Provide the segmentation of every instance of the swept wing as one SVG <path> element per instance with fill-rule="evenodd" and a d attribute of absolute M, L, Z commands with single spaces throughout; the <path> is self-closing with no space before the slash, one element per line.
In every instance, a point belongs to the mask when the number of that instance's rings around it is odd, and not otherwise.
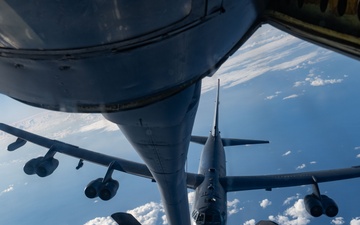
<path fill-rule="evenodd" d="M 56 153 L 60 153 L 74 157 L 86 161 L 101 165 L 107 167 L 112 165 L 112 169 L 122 172 L 154 180 L 153 176 L 145 164 L 135 162 L 112 156 L 106 155 L 101 153 L 95 152 L 85 149 L 66 143 L 60 141 L 54 140 L 38 135 L 1 123 L 0 124 L 0 130 L 1 130 L 14 136 L 18 137 L 16 141 L 8 146 L 8 150 L 13 151 L 22 146 L 27 142 L 31 142 L 35 144 L 49 149 L 49 152 L 51 152 L 52 156 Z M 203 176 L 197 174 L 187 173 L 187 186 L 194 189 L 203 180 Z"/>
<path fill-rule="evenodd" d="M 360 177 L 360 166 L 354 166 L 354 167 L 339 169 L 317 171 L 309 172 L 295 173 L 272 175 L 250 176 L 229 176 L 220 178 L 220 182 L 223 186 L 227 192 L 261 189 L 270 190 L 273 188 L 276 188 L 298 186 L 309 184 L 318 183 L 349 179 Z"/>

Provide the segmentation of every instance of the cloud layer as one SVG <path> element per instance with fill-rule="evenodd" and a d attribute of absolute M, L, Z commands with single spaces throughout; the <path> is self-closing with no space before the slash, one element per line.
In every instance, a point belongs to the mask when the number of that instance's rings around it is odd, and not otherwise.
<path fill-rule="evenodd" d="M 355 217 L 357 218 L 353 218 L 350 222 L 350 225 L 360 225 L 360 217 Z"/>
<path fill-rule="evenodd" d="M 294 205 L 287 209 L 281 214 L 274 216 L 273 215 L 269 216 L 269 219 L 283 225 L 305 225 L 309 223 L 310 221 L 310 216 L 307 212 L 304 205 L 303 199 L 298 199 L 295 203 Z"/>
<path fill-rule="evenodd" d="M 153 225 L 157 223 L 159 216 L 163 221 L 163 225 L 164 223 L 166 218 L 160 216 L 161 212 L 163 215 L 164 211 L 163 206 L 159 203 L 151 202 L 144 205 L 138 207 L 134 209 L 127 211 L 127 213 L 129 213 L 133 215 L 142 225 Z"/>
<path fill-rule="evenodd" d="M 266 25 L 260 30 L 231 57 L 227 60 L 215 74 L 213 77 L 203 79 L 203 84 L 202 91 L 203 93 L 213 89 L 216 85 L 216 80 L 220 78 L 223 87 L 231 87 L 250 80 L 270 72 L 287 71 L 291 71 L 307 67 L 323 61 L 329 57 L 330 51 L 325 50 L 316 46 L 312 45 L 294 37 L 277 30 L 270 26 Z M 315 86 L 338 83 L 342 81 L 341 79 L 321 79 L 319 76 L 310 81 L 314 87 Z"/>
<path fill-rule="evenodd" d="M 161 203 L 150 202 L 145 204 L 128 211 L 126 212 L 131 214 L 143 225 L 150 225 L 167 224 L 167 220 L 166 218 L 164 209 Z M 91 220 L 83 225 L 112 225 L 116 224 L 111 217 L 98 217 Z M 227 202 L 227 206 L 228 216 L 234 215 L 243 209 L 238 207 L 238 205 L 240 202 L 237 198 Z M 195 192 L 189 192 L 188 195 L 189 204 L 191 209 L 194 202 Z M 265 207 L 266 207 L 272 203 L 266 199 L 262 201 L 264 201 Z M 191 220 L 192 224 L 196 225 L 193 220 Z"/>
<path fill-rule="evenodd" d="M 89 221 L 83 225 L 118 225 L 110 216 L 108 217 L 98 217 Z"/>

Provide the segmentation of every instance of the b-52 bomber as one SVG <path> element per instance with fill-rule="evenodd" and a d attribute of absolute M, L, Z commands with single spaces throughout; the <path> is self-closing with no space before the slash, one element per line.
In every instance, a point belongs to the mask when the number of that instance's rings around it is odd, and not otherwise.
<path fill-rule="evenodd" d="M 6 0 L 0 2 L 0 92 L 25 104 L 45 109 L 73 113 L 100 113 L 108 120 L 116 124 L 146 165 L 131 172 L 142 171 L 156 181 L 169 225 L 190 225 L 189 206 L 187 196 L 187 187 L 195 187 L 200 176 L 185 173 L 185 166 L 192 129 L 200 97 L 201 81 L 205 76 L 212 76 L 227 59 L 245 43 L 262 24 L 267 23 L 302 39 L 360 60 L 360 1 L 298 0 L 116 0 L 98 0 L 76 1 L 69 0 L 51 1 L 32 0 L 28 1 Z M 15 132 L 17 136 L 24 135 L 10 149 L 20 146 L 27 138 L 50 149 L 46 156 L 30 162 L 28 172 L 32 172 L 32 165 L 40 165 L 35 171 L 44 176 L 56 168 L 57 162 L 52 156 L 57 152 L 78 154 L 81 159 L 84 153 L 90 154 L 88 160 L 96 160 L 100 153 L 91 153 L 80 148 L 19 131 L 2 124 L 2 129 Z M 135 166 L 123 160 L 121 168 L 115 162 L 110 168 L 109 175 L 114 168 L 125 170 Z M 115 190 L 117 186 L 115 181 L 105 179 L 105 186 Z M 100 163 L 108 167 L 114 158 L 105 157 Z M 321 178 L 314 176 L 312 183 L 322 182 Z"/>
<path fill-rule="evenodd" d="M 186 172 L 186 182 L 187 188 L 195 190 L 195 198 L 191 216 L 197 225 L 225 225 L 227 220 L 227 193 L 230 192 L 263 189 L 268 191 L 277 188 L 306 185 L 312 185 L 313 193 L 305 196 L 304 202 L 307 212 L 314 217 L 318 217 L 324 214 L 330 217 L 338 215 L 338 207 L 334 200 L 320 193 L 319 183 L 355 178 L 360 177 L 360 166 L 350 168 L 298 173 L 251 176 L 226 176 L 226 163 L 224 147 L 229 146 L 259 144 L 265 144 L 270 142 L 263 140 L 257 140 L 226 138 L 220 137 L 219 124 L 219 98 L 220 82 L 218 82 L 214 119 L 211 132 L 208 137 L 202 136 L 191 136 L 192 142 L 204 145 L 197 174 Z M 90 162 L 109 167 L 105 176 L 91 181 L 86 187 L 84 191 L 87 198 L 99 198 L 106 201 L 114 197 L 119 187 L 119 183 L 111 177 L 114 170 L 154 180 L 153 176 L 145 164 L 135 162 L 83 149 L 73 145 L 44 137 L 4 124 L 0 124 L 0 130 L 19 138 L 8 146 L 8 151 L 13 151 L 30 142 L 49 149 L 45 155 L 28 161 L 24 167 L 24 172 L 29 175 L 37 175 L 42 178 L 51 175 L 58 166 L 60 162 L 54 157 L 56 153 L 62 153 L 79 159 L 78 169 L 82 167 L 84 161 Z M 136 225 L 141 225 L 131 214 L 121 212 L 112 214 L 113 219 L 119 224 Z M 258 221 L 257 225 L 276 224 L 274 221 Z M 173 190 L 169 190 L 174 195 L 178 194 Z M 180 220 L 182 218 L 171 218 Z"/>

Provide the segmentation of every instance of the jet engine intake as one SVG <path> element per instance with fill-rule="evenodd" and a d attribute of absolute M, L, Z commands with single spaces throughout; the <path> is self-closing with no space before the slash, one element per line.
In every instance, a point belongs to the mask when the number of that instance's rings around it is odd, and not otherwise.
<path fill-rule="evenodd" d="M 337 205 L 334 200 L 325 195 L 321 195 L 323 208 L 325 212 L 325 214 L 329 217 L 335 217 L 338 213 L 339 210 Z"/>
<path fill-rule="evenodd" d="M 309 195 L 306 195 L 304 199 L 304 202 L 305 208 L 308 213 L 314 217 L 318 217 L 322 215 L 323 213 L 323 207 L 321 201 L 313 194 Z"/>
<path fill-rule="evenodd" d="M 45 157 L 40 157 L 32 159 L 26 163 L 23 169 L 24 171 L 27 175 L 31 175 L 35 174 L 36 170 L 36 169 L 39 164 L 43 159 Z"/>
<path fill-rule="evenodd" d="M 338 213 L 338 207 L 334 200 L 325 195 L 321 195 L 321 200 L 314 194 L 310 194 L 312 195 L 306 195 L 304 199 L 304 202 L 306 210 L 309 214 L 315 217 L 318 217 L 325 213 L 328 217 L 335 217 Z"/>
<path fill-rule="evenodd" d="M 32 175 L 36 173 L 39 177 L 45 177 L 52 174 L 58 166 L 59 165 L 59 161 L 56 159 L 52 157 L 45 159 L 45 157 L 40 157 L 32 159 L 26 163 L 23 169 L 26 174 L 28 175 Z"/>
<path fill-rule="evenodd" d="M 98 197 L 99 190 L 100 190 L 103 184 L 103 182 L 102 184 L 103 178 L 98 178 L 98 179 L 91 181 L 86 187 L 84 191 L 86 196 L 91 199 L 94 198 Z"/>
<path fill-rule="evenodd" d="M 50 159 L 43 160 L 39 163 L 36 169 L 36 174 L 40 177 L 45 177 L 51 175 L 55 170 L 58 166 L 59 165 L 59 161 L 57 159 L 53 158 L 48 158 Z"/>
<path fill-rule="evenodd" d="M 102 177 L 97 179 L 92 181 L 86 186 L 86 187 L 84 191 L 86 196 L 91 199 L 96 197 L 100 197 L 101 200 L 107 201 L 114 197 L 119 187 L 119 182 L 110 178 L 109 180 L 104 182 Z"/>
<path fill-rule="evenodd" d="M 102 187 L 99 193 L 99 197 L 103 200 L 105 201 L 109 200 L 115 196 L 117 191 L 119 187 L 119 182 L 115 180 L 111 179 L 105 183 Z"/>

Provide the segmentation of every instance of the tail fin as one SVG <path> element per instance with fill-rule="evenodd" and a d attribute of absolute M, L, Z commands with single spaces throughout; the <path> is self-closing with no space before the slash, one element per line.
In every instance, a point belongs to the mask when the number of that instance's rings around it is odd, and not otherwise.
<path fill-rule="evenodd" d="M 269 143 L 269 141 L 263 140 L 256 140 L 244 139 L 226 138 L 222 138 L 222 143 L 224 147 L 229 146 L 243 145 L 256 144 L 264 144 Z M 207 141 L 208 137 L 202 136 L 191 136 L 191 142 L 192 142 L 200 144 L 205 145 L 206 141 Z"/>
<path fill-rule="evenodd" d="M 263 140 L 258 140 L 242 139 L 226 138 L 222 138 L 222 142 L 224 147 L 227 146 L 245 145 L 252 144 L 264 144 L 269 143 L 269 141 Z"/>
<path fill-rule="evenodd" d="M 277 225 L 279 224 L 273 221 L 267 220 L 262 220 L 257 223 L 255 224 L 258 225 Z"/>
<path fill-rule="evenodd" d="M 191 142 L 200 144 L 205 145 L 206 141 L 207 141 L 208 137 L 202 136 L 191 136 L 191 140 L 190 140 Z"/>
<path fill-rule="evenodd" d="M 259 140 L 238 139 L 230 138 L 222 138 L 222 143 L 224 147 L 227 146 L 243 145 L 252 144 L 262 144 L 269 143 L 269 141 Z M 220 104 L 219 100 L 220 80 L 219 78 L 218 81 L 217 92 L 215 104 L 215 109 L 213 125 L 211 132 L 211 136 L 216 137 L 219 133 L 218 125 L 219 115 L 219 104 Z M 191 136 L 191 142 L 197 143 L 200 144 L 205 145 L 206 141 L 207 141 L 208 137 L 202 136 Z"/>

